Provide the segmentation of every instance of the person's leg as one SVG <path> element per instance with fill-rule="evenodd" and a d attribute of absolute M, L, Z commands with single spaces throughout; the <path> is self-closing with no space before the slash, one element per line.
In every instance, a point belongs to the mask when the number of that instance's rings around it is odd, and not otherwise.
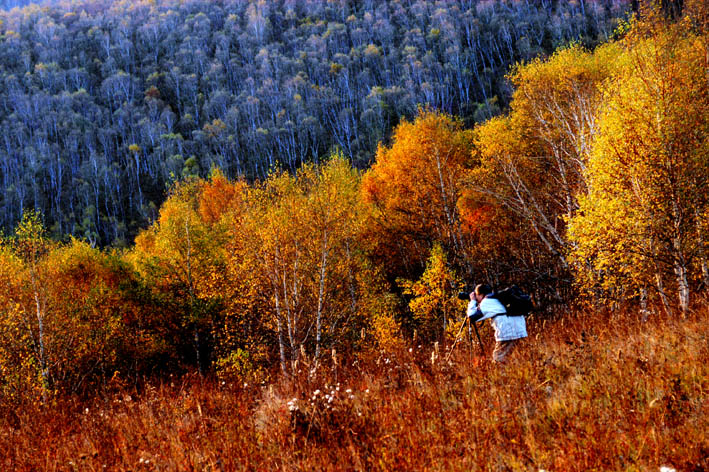
<path fill-rule="evenodd" d="M 504 363 L 508 355 L 517 341 L 516 338 L 515 340 L 501 341 L 496 342 L 495 348 L 493 352 L 493 361 L 497 363 Z"/>

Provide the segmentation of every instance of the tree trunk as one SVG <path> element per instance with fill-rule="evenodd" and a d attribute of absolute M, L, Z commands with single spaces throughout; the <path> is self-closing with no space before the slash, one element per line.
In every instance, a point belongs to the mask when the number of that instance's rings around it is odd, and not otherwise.
<path fill-rule="evenodd" d="M 281 370 L 284 375 L 288 374 L 287 373 L 287 367 L 285 349 L 285 343 L 283 329 L 281 319 L 281 313 L 277 286 L 276 288 L 275 300 L 276 310 L 276 316 L 278 335 L 279 349 Z"/>
<path fill-rule="evenodd" d="M 672 310 L 667 297 L 664 290 L 664 285 L 661 273 L 658 271 L 655 275 L 657 288 L 663 307 L 665 311 L 668 316 L 672 316 Z"/>
<path fill-rule="evenodd" d="M 640 291 L 640 309 L 641 319 L 643 322 L 647 322 L 649 312 L 648 307 L 648 291 L 646 287 L 643 287 Z"/>
<path fill-rule="evenodd" d="M 321 261 L 319 283 L 318 302 L 316 318 L 316 344 L 315 359 L 319 359 L 320 353 L 322 322 L 322 314 L 324 301 L 325 281 L 327 265 L 328 247 L 328 236 L 326 231 L 323 237 L 323 242 L 321 250 Z"/>
<path fill-rule="evenodd" d="M 702 275 L 702 280 L 704 284 L 705 288 L 709 288 L 709 262 L 706 250 L 706 243 L 704 238 L 704 234 L 702 230 L 701 217 L 697 208 L 695 209 L 696 227 L 698 242 L 698 258 L 699 258 Z M 707 61 L 709 64 L 709 48 L 707 51 Z"/>
<path fill-rule="evenodd" d="M 34 294 L 36 307 L 36 312 L 38 323 L 38 336 L 39 358 L 42 380 L 42 393 L 43 401 L 47 401 L 46 394 L 49 387 L 49 369 L 47 363 L 45 351 L 44 315 L 39 298 L 39 295 L 36 289 Z"/>
<path fill-rule="evenodd" d="M 196 361 L 198 367 L 198 371 L 201 377 L 203 373 L 201 358 L 200 339 L 199 329 L 197 325 L 195 325 L 194 332 L 194 343 L 195 347 Z"/>
<path fill-rule="evenodd" d="M 679 302 L 680 307 L 683 317 L 688 313 L 690 301 L 690 290 L 687 275 L 687 269 L 683 259 L 680 259 L 675 262 L 675 274 L 677 279 Z"/>

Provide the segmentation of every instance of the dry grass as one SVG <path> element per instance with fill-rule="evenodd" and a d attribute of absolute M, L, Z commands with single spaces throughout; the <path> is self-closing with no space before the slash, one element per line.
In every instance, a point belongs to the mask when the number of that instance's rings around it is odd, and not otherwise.
<path fill-rule="evenodd" d="M 193 376 L 142 389 L 140 393 L 121 393 L 89 403 L 69 399 L 57 406 L 7 413 L 0 421 L 0 470 L 540 470 L 657 470 L 663 465 L 682 471 L 709 469 L 708 341 L 707 310 L 703 310 L 684 320 L 653 318 L 642 324 L 631 314 L 602 319 L 583 314 L 556 322 L 530 323 L 530 337 L 504 368 L 498 369 L 485 358 L 471 356 L 467 344 L 457 349 L 450 363 L 431 363 L 431 349 L 413 346 L 409 352 L 375 353 L 346 367 L 323 366 L 314 377 L 293 381 L 283 381 L 264 387 L 222 385 Z M 489 356 L 490 334 L 484 333 Z"/>

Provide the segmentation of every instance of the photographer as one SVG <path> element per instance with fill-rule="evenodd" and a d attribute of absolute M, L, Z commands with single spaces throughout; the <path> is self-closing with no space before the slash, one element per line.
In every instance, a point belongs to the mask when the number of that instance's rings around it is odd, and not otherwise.
<path fill-rule="evenodd" d="M 478 284 L 470 295 L 470 300 L 467 310 L 467 316 L 472 323 L 481 320 L 490 319 L 494 329 L 496 342 L 492 357 L 494 362 L 503 363 L 516 343 L 522 338 L 527 337 L 526 324 L 524 316 L 507 316 L 505 308 L 500 301 L 490 296 L 493 292 L 488 284 Z"/>

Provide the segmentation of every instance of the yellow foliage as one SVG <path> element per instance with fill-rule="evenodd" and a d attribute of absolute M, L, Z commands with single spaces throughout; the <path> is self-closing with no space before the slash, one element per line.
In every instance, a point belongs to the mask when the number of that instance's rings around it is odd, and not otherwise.
<path fill-rule="evenodd" d="M 587 289 L 599 288 L 627 296 L 654 285 L 663 292 L 662 278 L 675 279 L 675 288 L 680 292 L 680 304 L 685 310 L 691 278 L 700 276 L 690 261 L 700 258 L 706 259 L 702 237 L 702 217 L 709 207 L 709 197 L 706 190 L 709 185 L 709 89 L 706 78 L 706 37 L 693 36 L 683 24 L 658 26 L 638 23 L 625 40 L 626 50 L 622 58 L 623 67 L 614 81 L 608 83 L 604 93 L 604 106 L 586 174 L 589 184 L 589 195 L 581 201 L 580 211 L 571 221 L 571 236 L 576 245 L 572 255 L 578 269 L 582 285 Z"/>
<path fill-rule="evenodd" d="M 474 129 L 475 150 L 473 157 L 477 164 L 467 175 L 465 188 L 459 205 L 466 232 L 475 248 L 475 258 L 488 270 L 493 269 L 493 278 L 506 279 L 511 275 L 503 267 L 531 265 L 532 270 L 558 274 L 563 279 L 567 269 L 566 254 L 569 248 L 565 222 L 578 210 L 578 199 L 586 193 L 585 168 L 591 143 L 595 132 L 598 110 L 602 103 L 602 86 L 619 68 L 618 59 L 622 50 L 619 44 L 612 43 L 601 46 L 591 53 L 576 44 L 558 51 L 548 59 L 536 59 L 527 64 L 517 66 L 508 77 L 516 88 L 507 115 L 494 118 Z"/>
<path fill-rule="evenodd" d="M 341 155 L 335 155 L 320 165 L 303 165 L 295 175 L 274 170 L 264 182 L 257 183 L 241 195 L 240 210 L 230 225 L 226 270 L 228 281 L 225 285 L 224 299 L 226 304 L 224 325 L 219 328 L 219 336 L 231 350 L 241 348 L 252 352 L 253 346 L 245 346 L 239 339 L 239 327 L 246 323 L 247 315 L 256 317 L 260 335 L 278 339 L 278 354 L 284 371 L 305 352 L 318 356 L 322 350 L 354 338 L 371 325 L 373 304 L 367 302 L 370 289 L 367 262 L 361 246 L 366 210 L 361 200 L 359 172 Z M 225 358 L 232 354 L 224 352 Z"/>
<path fill-rule="evenodd" d="M 443 335 L 446 331 L 451 319 L 462 314 L 461 303 L 457 298 L 458 288 L 464 285 L 451 270 L 448 266 L 447 256 L 439 244 L 435 244 L 427 263 L 426 269 L 419 280 L 415 282 L 403 280 L 398 281 L 403 290 L 403 294 L 412 296 L 409 307 L 419 327 L 421 333 L 425 339 L 443 339 Z"/>

